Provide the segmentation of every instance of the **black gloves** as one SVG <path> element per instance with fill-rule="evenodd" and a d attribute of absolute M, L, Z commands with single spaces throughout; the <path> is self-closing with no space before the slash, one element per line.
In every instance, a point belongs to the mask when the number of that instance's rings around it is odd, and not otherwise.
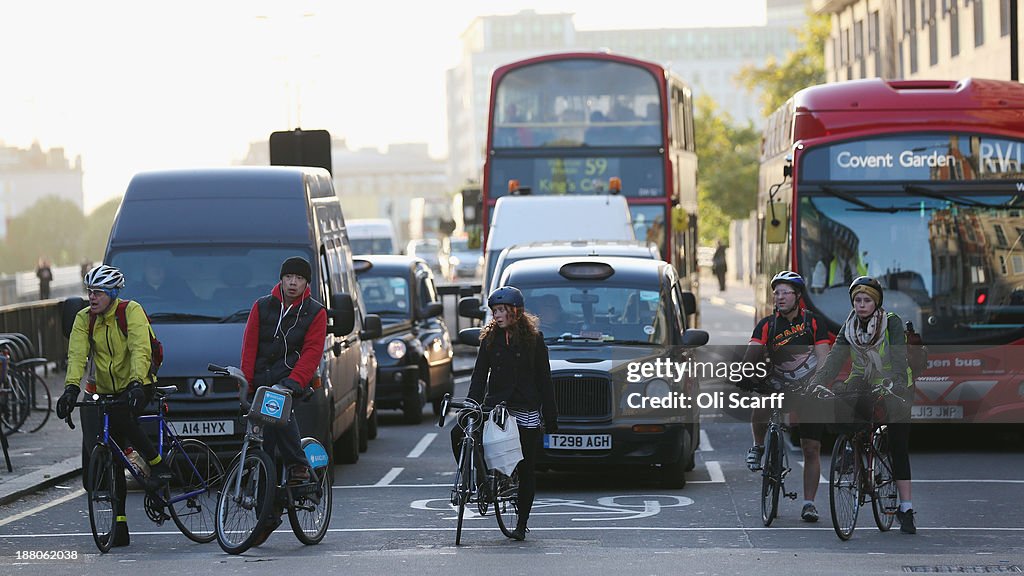
<path fill-rule="evenodd" d="M 279 386 L 280 386 L 292 392 L 293 396 L 301 395 L 303 391 L 303 387 L 296 381 L 290 378 L 286 378 L 279 381 Z"/>
<path fill-rule="evenodd" d="M 59 419 L 64 420 L 71 416 L 74 409 L 74 405 L 80 393 L 80 387 L 75 385 L 67 385 L 64 392 L 57 401 L 56 408 L 56 414 Z"/>
<path fill-rule="evenodd" d="M 137 381 L 132 381 L 128 386 L 126 393 L 127 402 L 129 411 L 133 418 L 137 418 L 142 412 L 147 402 L 145 393 L 141 383 Z"/>

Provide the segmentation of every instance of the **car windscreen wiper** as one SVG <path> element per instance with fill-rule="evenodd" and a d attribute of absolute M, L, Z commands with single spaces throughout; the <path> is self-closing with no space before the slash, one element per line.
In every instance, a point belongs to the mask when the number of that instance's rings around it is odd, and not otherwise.
<path fill-rule="evenodd" d="M 371 314 L 384 315 L 386 314 L 391 315 L 408 315 L 408 312 L 404 310 L 393 310 L 385 309 L 383 310 L 370 310 L 367 312 Z"/>
<path fill-rule="evenodd" d="M 149 314 L 149 319 L 154 320 L 187 321 L 192 320 L 211 321 L 220 322 L 223 317 L 201 314 L 186 313 L 176 312 L 159 312 L 155 313 Z"/>
<path fill-rule="evenodd" d="M 574 341 L 604 341 L 604 335 L 596 336 L 565 333 L 559 336 L 549 337 L 545 338 L 545 343 L 550 343 Z"/>
<path fill-rule="evenodd" d="M 937 200 L 948 202 L 962 206 L 975 207 L 989 207 L 989 205 L 972 199 L 946 195 L 941 193 L 935 192 L 919 185 L 913 184 L 907 184 L 902 187 L 906 193 L 925 197 Z"/>
<path fill-rule="evenodd" d="M 251 308 L 245 308 L 236 311 L 229 315 L 225 316 L 220 319 L 220 323 L 230 323 L 244 318 L 248 318 Z"/>

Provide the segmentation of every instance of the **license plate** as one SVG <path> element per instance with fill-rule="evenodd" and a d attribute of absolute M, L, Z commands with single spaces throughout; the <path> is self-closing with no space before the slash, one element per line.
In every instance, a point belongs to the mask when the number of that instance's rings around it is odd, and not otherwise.
<path fill-rule="evenodd" d="M 544 437 L 544 448 L 556 450 L 609 450 L 612 446 L 612 440 L 610 434 L 586 435 L 546 434 Z"/>
<path fill-rule="evenodd" d="M 201 421 L 185 421 L 167 422 L 177 435 L 186 437 L 203 436 L 213 436 L 230 435 L 234 434 L 234 420 L 205 420 Z"/>
<path fill-rule="evenodd" d="M 947 406 L 913 405 L 911 415 L 912 419 L 958 420 L 963 419 L 963 406 L 955 405 Z"/>

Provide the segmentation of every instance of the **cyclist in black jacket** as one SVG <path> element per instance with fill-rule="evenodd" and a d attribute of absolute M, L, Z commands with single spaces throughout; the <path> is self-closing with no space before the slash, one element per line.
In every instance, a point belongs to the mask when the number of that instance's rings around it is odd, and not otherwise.
<path fill-rule="evenodd" d="M 548 352 L 543 335 L 538 329 L 538 317 L 525 311 L 523 294 L 516 288 L 507 286 L 496 289 L 487 299 L 494 318 L 481 331 L 481 345 L 471 378 L 469 397 L 485 405 L 494 406 L 505 401 L 510 413 L 517 418 L 524 460 L 519 463 L 518 525 L 512 533 L 513 539 L 524 540 L 535 495 L 535 460 L 542 432 L 541 423 L 548 434 L 557 432 L 557 409 L 551 384 Z"/>

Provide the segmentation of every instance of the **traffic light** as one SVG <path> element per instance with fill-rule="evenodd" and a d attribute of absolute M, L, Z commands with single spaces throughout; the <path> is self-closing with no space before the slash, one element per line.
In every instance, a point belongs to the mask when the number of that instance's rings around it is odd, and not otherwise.
<path fill-rule="evenodd" d="M 328 172 L 332 172 L 331 145 L 331 138 L 327 130 L 303 130 L 296 128 L 296 130 L 273 132 L 270 137 L 270 164 L 277 166 L 305 166 L 325 168 Z"/>
<path fill-rule="evenodd" d="M 983 288 L 976 288 L 974 295 L 974 314 L 980 314 L 984 313 L 988 299 L 988 287 Z"/>

